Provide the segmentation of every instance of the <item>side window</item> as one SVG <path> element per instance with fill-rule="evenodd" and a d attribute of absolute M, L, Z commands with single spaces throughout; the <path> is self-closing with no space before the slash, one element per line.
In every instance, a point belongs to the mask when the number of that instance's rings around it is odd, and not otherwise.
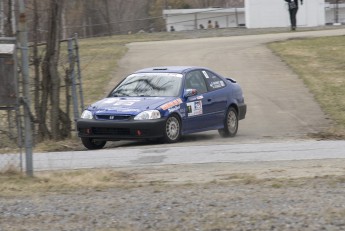
<path fill-rule="evenodd" d="M 225 83 L 222 79 L 215 74 L 209 71 L 203 70 L 202 72 L 206 79 L 208 89 L 211 91 L 225 87 L 226 84 Z"/>
<path fill-rule="evenodd" d="M 207 88 L 203 75 L 201 71 L 191 71 L 193 72 L 189 72 L 186 76 L 185 88 L 188 89 L 196 89 L 198 93 L 198 94 L 202 94 L 206 92 L 207 92 Z"/>

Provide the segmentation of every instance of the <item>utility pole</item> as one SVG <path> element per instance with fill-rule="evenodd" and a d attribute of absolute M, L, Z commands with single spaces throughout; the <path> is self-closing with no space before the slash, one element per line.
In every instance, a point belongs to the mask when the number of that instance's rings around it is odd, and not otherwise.
<path fill-rule="evenodd" d="M 32 146 L 32 131 L 30 113 L 30 107 L 31 103 L 30 96 L 29 71 L 29 64 L 28 49 L 27 28 L 25 6 L 24 0 L 19 0 L 19 22 L 18 31 L 20 48 L 21 50 L 22 66 L 23 88 L 24 117 L 25 131 L 25 141 L 26 163 L 26 175 L 33 177 L 33 169 Z"/>

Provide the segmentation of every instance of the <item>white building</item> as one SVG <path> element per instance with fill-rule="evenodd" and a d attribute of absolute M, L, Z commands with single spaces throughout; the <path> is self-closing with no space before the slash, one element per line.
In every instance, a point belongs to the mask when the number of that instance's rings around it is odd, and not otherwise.
<path fill-rule="evenodd" d="M 288 27 L 290 23 L 288 8 L 287 3 L 282 0 L 245 0 L 246 28 L 258 28 L 281 27 Z M 312 27 L 325 25 L 325 0 L 304 0 L 302 5 L 299 6 L 297 17 L 297 25 L 299 26 Z"/>
<path fill-rule="evenodd" d="M 325 3 L 325 19 L 326 25 L 332 24 L 336 23 L 336 21 L 341 24 L 345 24 L 345 4 L 339 4 L 338 8 L 338 10 L 334 4 Z M 338 15 L 338 19 L 337 17 Z"/>
<path fill-rule="evenodd" d="M 166 21 L 166 28 L 169 32 L 172 25 L 176 31 L 191 30 L 200 29 L 200 25 L 203 25 L 206 29 L 210 19 L 214 27 L 216 20 L 218 23 L 220 28 L 231 27 L 235 27 L 245 25 L 245 17 L 244 8 L 207 8 L 203 9 L 177 9 L 163 10 L 163 14 Z"/>
<path fill-rule="evenodd" d="M 169 32 L 172 25 L 176 31 L 192 30 L 199 29 L 202 24 L 206 29 L 209 20 L 211 20 L 214 27 L 215 21 L 218 21 L 220 28 L 245 26 L 248 28 L 260 28 L 283 27 L 289 27 L 290 25 L 289 13 L 287 7 L 287 5 L 284 0 L 245 0 L 245 8 L 217 8 L 195 9 L 174 9 L 164 10 L 163 14 L 166 21 L 166 28 Z M 325 0 L 304 0 L 303 5 L 300 5 L 297 17 L 297 22 L 299 27 L 310 27 L 321 26 L 334 23 L 336 18 L 335 15 L 338 15 L 338 22 L 344 24 L 345 24 L 345 4 L 339 4 L 338 14 L 333 4 L 325 3 Z"/>

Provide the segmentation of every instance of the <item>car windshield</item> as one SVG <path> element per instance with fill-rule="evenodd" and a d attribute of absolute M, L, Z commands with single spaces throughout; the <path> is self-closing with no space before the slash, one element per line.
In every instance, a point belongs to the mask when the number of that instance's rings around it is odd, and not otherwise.
<path fill-rule="evenodd" d="M 174 96 L 174 97 L 178 96 L 182 80 L 182 75 L 174 73 L 139 73 L 137 74 L 133 74 L 127 77 L 119 86 L 114 89 L 110 95 L 114 97 L 123 96 L 145 96 L 149 97 L 164 96 Z"/>

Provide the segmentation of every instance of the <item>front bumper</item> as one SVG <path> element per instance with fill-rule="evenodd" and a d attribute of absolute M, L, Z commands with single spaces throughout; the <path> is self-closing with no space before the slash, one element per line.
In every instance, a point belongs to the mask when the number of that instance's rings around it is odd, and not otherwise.
<path fill-rule="evenodd" d="M 78 137 L 84 137 L 97 139 L 108 140 L 143 139 L 158 138 L 164 136 L 164 132 L 166 119 L 161 117 L 160 119 L 140 121 L 131 120 L 127 121 L 96 120 L 80 119 L 77 122 Z"/>

